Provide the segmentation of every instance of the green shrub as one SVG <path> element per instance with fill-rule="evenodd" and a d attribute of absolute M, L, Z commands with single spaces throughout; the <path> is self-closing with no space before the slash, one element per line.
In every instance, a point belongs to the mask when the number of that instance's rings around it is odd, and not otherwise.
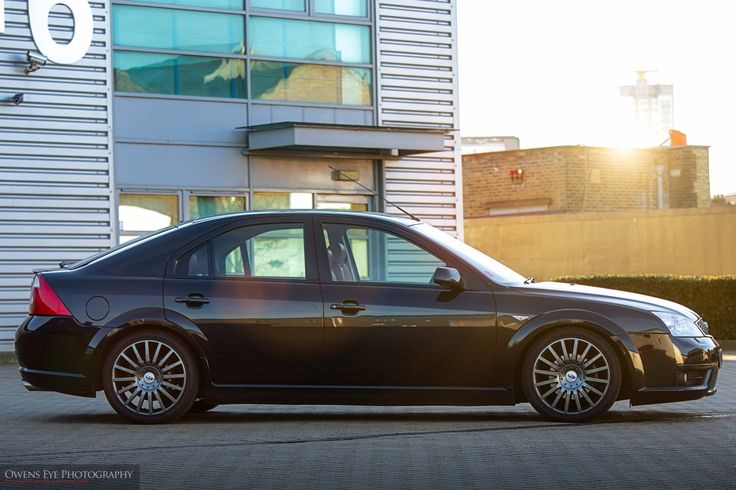
<path fill-rule="evenodd" d="M 562 277 L 555 280 L 562 282 L 572 282 L 585 285 L 615 289 L 654 296 L 685 305 L 702 316 L 709 324 L 711 334 L 718 339 L 736 339 L 736 276 L 621 276 L 586 276 L 582 277 Z"/>

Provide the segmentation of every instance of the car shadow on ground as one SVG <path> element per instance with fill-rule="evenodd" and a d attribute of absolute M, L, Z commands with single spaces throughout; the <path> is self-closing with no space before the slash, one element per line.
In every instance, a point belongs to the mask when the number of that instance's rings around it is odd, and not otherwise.
<path fill-rule="evenodd" d="M 215 409 L 206 413 L 188 414 L 173 423 L 180 425 L 205 425 L 251 423 L 276 423 L 311 422 L 318 423 L 333 422 L 337 423 L 346 422 L 393 422 L 402 423 L 411 422 L 435 424 L 440 423 L 468 423 L 491 422 L 499 428 L 512 428 L 522 423 L 521 427 L 531 424 L 535 427 L 542 425 L 577 425 L 554 422 L 546 419 L 534 412 L 521 412 L 517 410 L 503 410 L 463 412 L 421 411 L 402 412 L 395 409 L 388 409 L 384 411 L 352 409 L 348 411 L 327 410 L 322 412 L 313 409 L 301 410 L 291 407 L 283 411 L 239 410 L 228 409 L 224 410 Z M 655 410 L 620 411 L 616 410 L 607 413 L 593 420 L 590 424 L 633 423 L 665 421 L 683 421 L 721 414 Z M 47 423 L 53 423 L 87 425 L 92 424 L 131 425 L 116 413 L 106 413 L 60 414 L 49 416 L 38 415 Z"/>

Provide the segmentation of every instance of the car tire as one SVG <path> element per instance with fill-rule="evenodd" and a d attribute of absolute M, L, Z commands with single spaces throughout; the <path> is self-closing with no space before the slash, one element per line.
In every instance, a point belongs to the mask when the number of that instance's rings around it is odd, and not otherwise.
<path fill-rule="evenodd" d="M 189 413 L 203 413 L 213 409 L 219 405 L 211 402 L 205 399 L 199 399 L 194 402 L 189 410 Z"/>
<path fill-rule="evenodd" d="M 564 422 L 586 422 L 607 411 L 618 397 L 622 379 L 622 369 L 617 355 L 613 348 L 603 337 L 586 329 L 566 327 L 544 334 L 531 345 L 523 362 L 521 375 L 523 389 L 527 399 L 540 414 L 552 420 Z"/>
<path fill-rule="evenodd" d="M 131 422 L 145 424 L 156 424 L 170 422 L 187 413 L 194 402 L 198 391 L 199 369 L 188 345 L 177 336 L 164 331 L 144 330 L 126 336 L 115 342 L 109 351 L 103 365 L 102 379 L 103 389 L 109 403 L 116 412 Z"/>

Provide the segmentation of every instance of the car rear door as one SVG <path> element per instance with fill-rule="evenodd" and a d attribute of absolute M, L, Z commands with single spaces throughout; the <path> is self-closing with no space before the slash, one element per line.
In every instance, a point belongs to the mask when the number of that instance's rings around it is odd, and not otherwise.
<path fill-rule="evenodd" d="M 435 246 L 421 242 L 419 237 L 407 234 L 401 226 L 394 228 L 355 218 L 330 217 L 315 221 L 319 265 L 325 306 L 325 342 L 324 353 L 325 375 L 328 384 L 353 386 L 448 387 L 458 386 L 485 387 L 494 386 L 493 374 L 496 331 L 496 318 L 492 293 L 472 278 L 472 273 Z M 436 267 L 445 265 L 458 268 L 469 286 L 467 291 L 450 291 L 431 283 Z"/>
<path fill-rule="evenodd" d="M 164 302 L 168 319 L 180 324 L 191 322 L 201 330 L 214 383 L 218 385 L 292 385 L 320 383 L 323 320 L 321 295 L 314 258 L 312 227 L 309 220 L 296 220 L 292 217 L 288 220 L 262 219 L 232 226 L 184 250 L 174 259 L 164 286 Z"/>

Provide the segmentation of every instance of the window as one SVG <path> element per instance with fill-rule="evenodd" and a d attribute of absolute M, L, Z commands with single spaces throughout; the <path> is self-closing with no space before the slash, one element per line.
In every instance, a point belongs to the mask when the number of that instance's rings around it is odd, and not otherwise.
<path fill-rule="evenodd" d="M 251 7 L 257 8 L 297 11 L 305 11 L 305 0 L 251 0 Z"/>
<path fill-rule="evenodd" d="M 351 22 L 347 17 L 368 17 L 367 0 L 275 0 L 143 0 L 135 3 L 123 2 L 113 5 L 112 20 L 114 88 L 117 92 L 242 99 L 250 97 L 255 100 L 361 106 L 371 106 L 373 98 L 372 45 L 371 26 Z M 342 16 L 346 16 L 341 23 L 274 17 L 285 11 Z M 262 15 L 247 16 L 245 10 L 249 8 Z M 246 46 L 246 26 L 249 31 L 250 46 Z M 245 83 L 253 84 L 250 93 Z"/>
<path fill-rule="evenodd" d="M 425 250 L 405 239 L 381 230 L 369 228 L 330 224 L 322 227 L 328 253 L 328 262 L 333 280 L 344 282 L 358 282 L 363 281 L 388 283 L 429 285 L 437 267 L 444 266 L 444 262 Z"/>
<path fill-rule="evenodd" d="M 315 0 L 315 12 L 324 14 L 366 17 L 368 15 L 367 8 L 367 0 Z"/>
<path fill-rule="evenodd" d="M 250 42 L 249 51 L 251 55 L 280 58 L 366 64 L 371 63 L 370 30 L 367 26 L 260 17 L 251 17 L 250 22 Z"/>
<path fill-rule="evenodd" d="M 159 54 L 124 51 L 116 51 L 113 56 L 114 86 L 116 91 L 124 92 L 145 93 L 234 98 L 245 98 L 245 61 L 240 59 L 230 59 L 170 54 Z"/>
<path fill-rule="evenodd" d="M 372 102 L 372 78 L 371 69 L 328 65 L 300 64 L 253 60 L 251 64 L 251 77 L 252 95 L 253 99 L 352 105 L 370 106 Z"/>
<path fill-rule="evenodd" d="M 220 214 L 243 211 L 246 209 L 246 204 L 245 197 L 239 196 L 215 196 L 189 195 L 189 218 L 193 219 Z"/>
<path fill-rule="evenodd" d="M 345 195 L 337 194 L 333 195 L 323 194 L 317 194 L 317 209 L 325 209 L 345 211 L 369 211 L 370 198 L 368 196 L 356 195 Z"/>
<path fill-rule="evenodd" d="M 313 195 L 310 193 L 284 192 L 255 192 L 253 196 L 253 210 L 286 209 L 313 209 Z"/>
<path fill-rule="evenodd" d="M 304 230 L 302 225 L 275 224 L 242 227 L 225 233 L 213 239 L 213 252 L 216 277 L 304 279 L 306 276 Z"/>
<path fill-rule="evenodd" d="M 113 52 L 114 86 L 116 91 L 123 92 L 230 98 L 243 98 L 247 96 L 245 86 L 246 62 L 242 57 L 245 52 L 244 16 L 237 14 L 226 14 L 164 8 L 114 5 L 112 18 L 113 42 L 117 49 Z M 192 52 L 202 52 L 210 55 L 199 56 L 188 54 Z M 229 2 L 232 0 L 217 0 L 217 2 Z"/>
<path fill-rule="evenodd" d="M 244 54 L 244 21 L 241 15 L 210 13 L 164 8 L 154 8 L 113 5 L 113 45 L 119 46 L 168 50 L 191 51 L 230 54 Z"/>
<path fill-rule="evenodd" d="M 174 274 L 177 277 L 209 277 L 209 249 L 207 243 L 201 246 L 183 256 L 176 262 Z"/>
<path fill-rule="evenodd" d="M 175 224 L 179 221 L 179 201 L 177 195 L 134 194 L 121 194 L 119 198 L 119 206 L 118 210 L 120 229 L 120 243 L 125 242 L 137 236 Z"/>
<path fill-rule="evenodd" d="M 209 8 L 243 10 L 243 0 L 142 0 L 148 3 L 166 4 L 174 6 L 200 7 Z"/>

